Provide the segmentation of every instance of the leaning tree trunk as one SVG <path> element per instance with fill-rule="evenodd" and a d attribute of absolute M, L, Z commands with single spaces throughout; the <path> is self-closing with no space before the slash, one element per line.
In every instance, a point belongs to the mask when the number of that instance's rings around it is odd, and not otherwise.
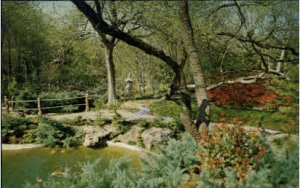
<path fill-rule="evenodd" d="M 186 87 L 186 83 L 182 69 L 179 69 L 179 72 L 176 73 L 178 80 L 179 89 L 182 103 L 182 108 L 180 114 L 180 118 L 181 122 L 184 126 L 186 131 L 190 133 L 193 138 L 198 141 L 200 140 L 200 135 L 196 127 L 192 118 L 192 117 L 191 98 Z"/>
<path fill-rule="evenodd" d="M 200 129 L 201 128 L 205 126 L 208 126 L 210 121 L 210 109 L 208 100 L 206 92 L 206 86 L 205 82 L 204 77 L 200 63 L 199 55 L 198 55 L 194 39 L 193 32 L 188 10 L 188 0 L 184 0 L 180 1 L 180 7 L 179 14 L 181 22 L 182 32 L 183 41 L 189 57 L 190 65 L 190 70 L 192 74 L 194 80 L 195 86 L 195 92 L 198 108 L 198 115 L 196 125 L 196 127 Z"/>
<path fill-rule="evenodd" d="M 115 69 L 113 61 L 113 47 L 111 46 L 106 46 L 105 49 L 105 62 L 107 73 L 107 82 L 108 88 L 107 92 L 108 98 L 108 104 L 112 104 L 116 103 L 116 97 L 115 80 Z"/>

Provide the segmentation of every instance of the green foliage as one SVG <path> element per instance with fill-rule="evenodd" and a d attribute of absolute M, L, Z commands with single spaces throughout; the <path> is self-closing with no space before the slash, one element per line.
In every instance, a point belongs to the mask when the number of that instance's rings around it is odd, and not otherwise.
<path fill-rule="evenodd" d="M 13 78 L 13 80 L 8 84 L 7 88 L 7 92 L 8 96 L 16 96 L 18 91 L 18 88 L 16 80 Z"/>
<path fill-rule="evenodd" d="M 135 178 L 137 182 L 137 187 L 179 187 L 183 179 L 183 174 L 188 171 L 194 168 L 199 162 L 199 158 L 196 157 L 196 154 L 200 151 L 197 144 L 190 135 L 184 133 L 182 140 L 178 141 L 171 139 L 166 147 L 161 148 L 157 154 L 151 155 L 141 162 L 143 162 L 141 173 L 140 171 Z"/>
<path fill-rule="evenodd" d="M 153 122 L 150 124 L 154 127 L 165 128 L 169 126 L 167 125 L 169 124 L 165 123 L 163 118 L 159 117 L 160 118 L 155 118 Z"/>
<path fill-rule="evenodd" d="M 180 115 L 180 107 L 176 102 L 170 101 L 161 101 L 157 102 L 151 103 L 149 107 L 151 112 L 160 116 L 168 117 L 172 117 L 178 119 L 179 119 Z"/>
<path fill-rule="evenodd" d="M 298 110 L 297 109 L 299 98 L 299 85 L 298 80 L 294 81 L 289 81 L 281 79 L 275 78 L 275 77 L 270 80 L 270 84 L 268 88 L 269 89 L 277 93 L 281 96 L 276 102 L 277 102 L 277 105 L 283 106 L 287 106 L 292 107 L 294 112 Z M 294 69 L 292 69 L 291 72 L 294 72 Z M 293 76 L 294 78 L 295 80 L 295 76 Z"/>
<path fill-rule="evenodd" d="M 60 120 L 61 123 L 64 124 L 72 126 L 77 126 L 88 125 L 92 125 L 92 120 L 88 119 L 83 119 L 82 116 L 78 116 L 77 118 L 72 119 Z"/>
<path fill-rule="evenodd" d="M 102 97 L 98 98 L 94 100 L 94 105 L 96 109 L 97 110 L 101 110 L 106 108 L 107 107 L 106 104 L 106 99 L 105 99 Z"/>
<path fill-rule="evenodd" d="M 149 122 L 142 118 L 138 120 L 138 125 L 145 129 L 149 128 L 151 125 Z"/>
<path fill-rule="evenodd" d="M 75 132 L 77 131 L 73 128 L 56 121 L 43 118 L 39 118 L 39 125 L 37 129 L 37 138 L 38 142 L 45 144 L 45 146 L 50 147 L 64 146 L 62 147 L 78 146 L 80 143 L 80 138 L 82 134 L 78 133 Z"/>
<path fill-rule="evenodd" d="M 128 125 L 119 124 L 117 129 L 119 134 L 123 134 L 127 132 L 132 128 Z"/>
<path fill-rule="evenodd" d="M 117 110 L 120 108 L 121 104 L 121 103 L 118 102 L 113 104 L 108 105 L 108 109 L 111 110 L 116 114 L 117 114 Z"/>
<path fill-rule="evenodd" d="M 61 177 L 56 177 L 52 176 L 40 183 L 33 185 L 28 184 L 27 187 L 89 187 L 111 187 L 115 188 L 120 187 L 143 188 L 153 187 L 207 187 L 211 188 L 224 187 L 229 188 L 233 187 L 237 188 L 244 187 L 248 188 L 261 187 L 297 187 L 299 182 L 298 178 L 299 174 L 298 170 L 299 168 L 298 152 L 289 153 L 285 156 L 275 156 L 270 153 L 263 158 L 262 163 L 259 168 L 253 168 L 245 177 L 242 182 L 237 178 L 238 174 L 231 165 L 224 169 L 225 179 L 219 179 L 209 170 L 203 171 L 199 174 L 196 170 L 199 166 L 201 158 L 197 157 L 200 151 L 197 143 L 188 134 L 184 134 L 180 141 L 170 140 L 167 146 L 162 147 L 157 153 L 148 153 L 142 160 L 141 167 L 137 169 L 132 166 L 129 159 L 125 158 L 117 160 L 111 160 L 108 166 L 102 164 L 103 158 L 91 163 L 89 162 L 81 164 L 78 172 L 74 172 L 69 169 L 66 170 Z"/>
<path fill-rule="evenodd" d="M 17 93 L 16 97 L 15 95 L 15 100 L 37 100 L 38 94 L 37 96 L 36 90 L 37 89 L 33 87 L 29 85 L 31 84 L 26 84 L 26 85 L 20 88 L 16 91 Z M 15 108 L 22 108 L 20 109 L 27 108 L 37 108 L 37 102 L 31 102 L 29 103 L 17 103 L 15 104 Z"/>
<path fill-rule="evenodd" d="M 69 113 L 73 112 L 82 111 L 85 109 L 85 106 L 70 106 L 73 104 L 85 104 L 85 97 L 84 99 L 85 94 L 84 92 L 76 91 L 62 91 L 58 92 L 42 92 L 39 96 L 41 99 L 41 105 L 46 107 L 59 106 L 65 106 L 61 108 L 48 109 L 44 109 L 43 112 L 46 113 L 52 113 L 50 112 L 61 113 L 65 112 Z M 49 100 L 51 101 L 45 100 L 43 102 L 43 99 L 67 99 L 65 100 Z M 72 98 L 76 98 L 77 99 L 70 99 Z M 83 97 L 81 98 L 77 98 L 78 97 Z"/>
<path fill-rule="evenodd" d="M 23 134 L 21 142 L 24 143 L 35 143 L 36 141 L 36 136 L 37 138 L 36 132 L 37 134 L 37 129 L 31 129 L 29 130 L 25 130 L 24 132 L 24 136 Z"/>
<path fill-rule="evenodd" d="M 2 128 L 1 134 L 2 142 L 5 143 L 12 143 L 29 142 L 30 140 L 34 141 L 34 138 L 28 138 L 28 136 L 31 137 L 35 137 L 34 132 L 30 132 L 31 129 L 35 129 L 37 126 L 37 124 L 31 120 L 30 119 L 18 116 L 9 115 L 9 114 L 4 113 L 3 112 L 2 117 L 1 130 Z M 11 141 L 10 137 L 15 137 Z M 24 138 L 25 140 L 22 139 Z"/>
<path fill-rule="evenodd" d="M 142 134 L 140 134 L 137 139 L 137 144 L 136 142 L 137 146 L 144 148 L 145 148 L 145 147 L 142 136 L 140 135 Z"/>
<path fill-rule="evenodd" d="M 79 107 L 77 106 L 66 106 L 62 108 L 62 111 L 64 111 L 68 113 L 72 113 L 73 112 L 78 111 Z"/>
<path fill-rule="evenodd" d="M 299 155 L 298 151 L 290 153 L 286 156 L 282 156 L 276 157 L 272 160 L 267 160 L 263 163 L 261 168 L 256 171 L 251 171 L 246 177 L 243 181 L 238 181 L 236 177 L 237 177 L 237 173 L 232 169 L 228 167 L 225 171 L 226 176 L 226 180 L 223 185 L 223 186 L 231 188 L 231 187 L 240 188 L 247 188 L 264 187 L 268 188 L 277 187 L 281 188 L 286 187 L 299 187 L 299 178 L 298 180 L 299 174 Z M 217 183 L 214 179 L 212 175 L 207 173 L 202 176 L 199 179 L 198 185 L 208 187 L 220 187 L 221 183 Z"/>
<path fill-rule="evenodd" d="M 100 126 L 104 126 L 106 122 L 103 118 L 99 117 L 98 116 L 95 120 L 95 125 Z"/>
<path fill-rule="evenodd" d="M 279 139 L 274 139 L 272 142 L 275 146 L 277 149 L 282 150 L 283 148 L 287 151 L 293 151 L 298 150 L 299 146 L 298 140 L 291 138 L 293 137 L 287 136 L 289 137 L 277 138 Z"/>
<path fill-rule="evenodd" d="M 241 121 L 248 125 L 253 126 L 260 126 L 271 129 L 294 134 L 294 133 L 298 133 L 298 113 L 292 112 L 269 111 L 252 109 L 248 108 L 239 108 L 223 106 L 211 105 L 211 122 L 220 122 L 221 118 L 225 118 L 226 122 L 233 123 L 235 117 L 239 117 Z"/>
<path fill-rule="evenodd" d="M 38 184 L 33 185 L 29 184 L 25 185 L 25 187 L 47 188 L 66 187 L 97 187 L 101 188 L 118 187 L 134 187 L 132 179 L 127 177 L 131 171 L 127 170 L 131 168 L 130 159 L 125 158 L 118 160 L 110 160 L 108 167 L 104 168 L 105 163 L 104 159 L 99 159 L 92 163 L 88 162 L 87 163 L 83 163 L 79 165 L 80 169 L 79 173 L 75 173 L 68 169 L 65 171 L 61 177 L 49 177 L 48 180 Z"/>
<path fill-rule="evenodd" d="M 112 120 L 112 124 L 117 125 L 122 125 L 124 121 L 124 119 L 122 117 L 118 112 L 114 111 L 115 115 L 114 115 Z"/>

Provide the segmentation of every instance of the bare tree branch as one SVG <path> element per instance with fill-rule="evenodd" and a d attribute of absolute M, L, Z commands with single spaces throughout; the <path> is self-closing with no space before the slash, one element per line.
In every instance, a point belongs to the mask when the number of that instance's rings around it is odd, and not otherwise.
<path fill-rule="evenodd" d="M 222 36 L 226 36 L 234 38 L 237 40 L 241 41 L 239 42 L 253 43 L 261 48 L 270 49 L 274 49 L 285 50 L 290 51 L 293 55 L 297 56 L 300 54 L 293 47 L 287 46 L 280 46 L 266 43 L 262 43 L 253 39 L 243 38 L 245 37 L 235 35 L 235 34 L 227 32 L 220 32 L 216 34 Z"/>

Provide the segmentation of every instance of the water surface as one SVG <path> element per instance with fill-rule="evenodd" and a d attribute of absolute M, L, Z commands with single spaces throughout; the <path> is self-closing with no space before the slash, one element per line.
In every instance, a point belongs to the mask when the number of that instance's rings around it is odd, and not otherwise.
<path fill-rule="evenodd" d="M 139 161 L 140 155 L 136 152 L 129 150 L 117 147 L 107 147 L 103 149 L 94 149 L 83 147 L 75 149 L 62 149 L 40 148 L 6 151 L 2 151 L 2 188 L 17 188 L 22 187 L 25 181 L 33 183 L 37 183 L 37 179 L 46 179 L 52 172 L 57 171 L 61 171 L 67 167 L 75 170 L 78 168 L 78 164 L 81 162 L 93 161 L 99 158 L 103 158 L 103 168 L 106 168 L 109 160 L 113 159 L 117 159 L 121 157 L 127 156 L 132 158 L 132 165 L 138 167 L 139 165 Z"/>

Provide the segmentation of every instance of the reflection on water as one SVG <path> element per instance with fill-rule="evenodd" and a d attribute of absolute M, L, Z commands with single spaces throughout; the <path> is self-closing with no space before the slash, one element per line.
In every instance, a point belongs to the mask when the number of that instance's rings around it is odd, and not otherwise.
<path fill-rule="evenodd" d="M 117 147 L 107 147 L 103 149 L 94 149 L 81 147 L 76 149 L 59 149 L 41 148 L 29 149 L 10 151 L 2 151 L 2 188 L 15 188 L 22 187 L 23 183 L 26 181 L 33 183 L 40 181 L 44 179 L 52 173 L 59 172 L 67 167 L 74 171 L 78 168 L 78 164 L 82 162 L 93 161 L 99 158 L 103 158 L 103 169 L 107 166 L 109 160 L 127 156 L 131 157 L 133 161 L 133 165 L 137 167 L 140 165 L 139 161 L 140 155 L 136 152 Z"/>

